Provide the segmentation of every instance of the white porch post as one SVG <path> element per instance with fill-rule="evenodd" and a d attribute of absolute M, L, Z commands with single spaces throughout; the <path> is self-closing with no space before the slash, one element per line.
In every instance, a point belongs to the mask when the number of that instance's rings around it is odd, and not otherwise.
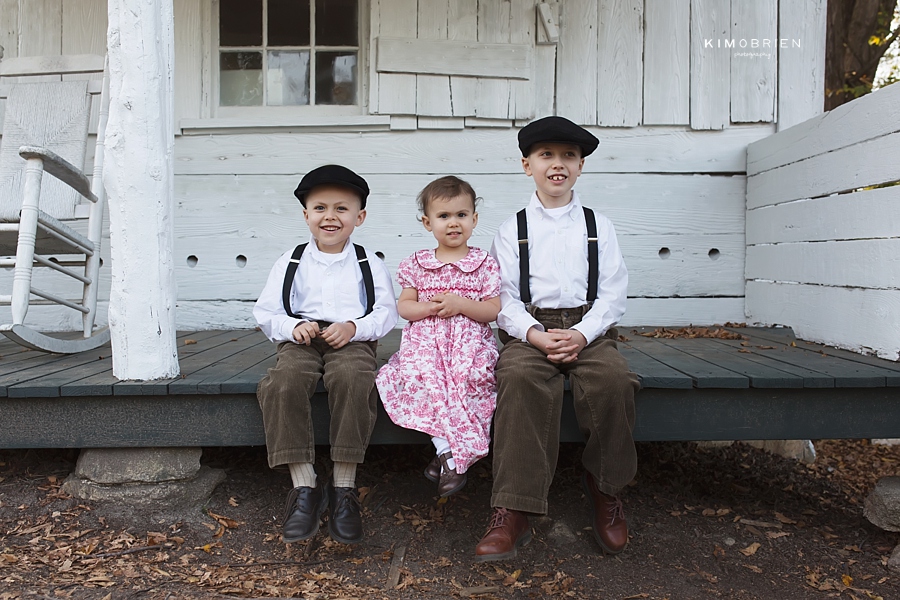
<path fill-rule="evenodd" d="M 108 0 L 108 44 L 110 79 L 110 107 L 106 141 L 106 163 L 104 179 L 108 193 L 112 284 L 109 311 L 114 375 L 119 378 L 145 380 L 171 377 L 178 374 L 175 322 L 176 289 L 173 266 L 173 206 L 174 202 L 173 169 L 174 130 L 173 65 L 174 44 L 173 0 Z"/>

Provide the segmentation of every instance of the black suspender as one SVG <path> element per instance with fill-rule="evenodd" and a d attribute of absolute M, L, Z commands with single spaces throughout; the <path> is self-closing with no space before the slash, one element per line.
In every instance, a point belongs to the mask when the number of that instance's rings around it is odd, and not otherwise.
<path fill-rule="evenodd" d="M 583 207 L 587 232 L 588 262 L 588 278 L 587 301 L 592 303 L 596 298 L 599 272 L 598 233 L 594 214 L 592 210 L 586 207 Z"/>
<path fill-rule="evenodd" d="M 286 270 L 282 292 L 282 300 L 286 314 L 294 318 L 305 318 L 291 311 L 290 296 L 294 278 L 301 258 L 308 244 L 304 243 L 297 246 L 294 250 Z M 353 244 L 362 275 L 366 296 L 366 316 L 373 311 L 375 294 L 373 277 L 365 250 L 361 245 Z"/>
<path fill-rule="evenodd" d="M 530 304 L 531 300 L 528 241 L 527 226 L 526 209 L 522 209 L 517 214 L 517 221 L 520 275 L 520 295 L 521 301 L 525 304 Z"/>
<path fill-rule="evenodd" d="M 361 245 L 354 244 L 359 267 L 361 271 L 366 295 L 366 310 L 365 315 L 369 314 L 373 311 L 375 297 L 373 277 L 365 250 Z"/>
<path fill-rule="evenodd" d="M 598 238 L 596 222 L 593 210 L 583 206 L 586 227 L 588 236 L 588 278 L 587 301 L 592 303 L 596 298 L 597 287 L 599 274 L 599 261 Z M 526 209 L 522 209 L 517 214 L 517 223 L 519 254 L 520 280 L 520 297 L 523 303 L 527 304 L 531 303 L 529 261 L 528 240 Z"/>

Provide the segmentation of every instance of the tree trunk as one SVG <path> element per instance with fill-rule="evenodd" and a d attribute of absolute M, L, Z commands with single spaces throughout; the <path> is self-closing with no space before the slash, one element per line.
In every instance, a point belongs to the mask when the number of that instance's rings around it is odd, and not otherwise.
<path fill-rule="evenodd" d="M 146 380 L 172 377 L 178 374 L 175 322 L 176 290 L 173 265 L 174 145 L 173 49 L 174 45 L 173 0 L 109 0 L 108 44 L 110 79 L 110 107 L 106 141 L 106 161 L 104 179 L 108 192 L 112 283 L 109 311 L 114 375 L 120 379 Z"/>
<path fill-rule="evenodd" d="M 826 52 L 825 96 L 826 110 L 830 110 L 869 92 L 880 60 L 888 48 L 891 38 L 891 23 L 898 0 L 828 0 L 828 14 Z M 874 36 L 881 42 L 869 45 Z"/>

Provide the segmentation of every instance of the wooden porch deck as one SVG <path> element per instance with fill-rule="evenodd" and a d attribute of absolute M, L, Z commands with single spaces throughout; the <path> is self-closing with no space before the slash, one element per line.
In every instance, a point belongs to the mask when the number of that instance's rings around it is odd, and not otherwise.
<path fill-rule="evenodd" d="M 796 340 L 789 329 L 733 328 L 747 340 L 704 338 L 655 339 L 638 335 L 646 330 L 620 329 L 629 340 L 619 344 L 632 369 L 642 377 L 643 389 L 637 397 L 636 440 L 798 439 L 900 437 L 900 364 Z M 154 382 L 118 381 L 113 377 L 109 346 L 91 352 L 62 356 L 24 350 L 8 341 L 0 342 L 0 448 L 58 447 L 235 446 L 264 445 L 261 417 L 255 397 L 257 383 L 274 361 L 275 347 L 257 330 L 181 332 L 178 343 L 182 377 Z M 395 427 L 382 411 L 371 443 L 412 443 L 425 441 L 425 435 Z M 328 417 L 322 385 L 313 416 L 319 442 L 327 443 Z M 564 440 L 580 440 L 571 404 L 567 399 L 563 416 Z M 379 343 L 379 360 L 382 364 L 399 345 L 398 330 Z"/>

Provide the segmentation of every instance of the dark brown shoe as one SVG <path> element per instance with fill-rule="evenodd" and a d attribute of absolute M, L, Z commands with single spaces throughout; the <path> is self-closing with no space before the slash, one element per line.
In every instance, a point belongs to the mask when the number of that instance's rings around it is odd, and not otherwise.
<path fill-rule="evenodd" d="M 320 486 L 313 487 L 301 486 L 292 489 L 288 494 L 282 523 L 283 531 L 282 542 L 289 543 L 305 540 L 315 536 L 319 529 L 320 518 L 327 508 L 328 498 Z"/>
<path fill-rule="evenodd" d="M 623 505 L 620 499 L 600 492 L 593 477 L 589 472 L 585 471 L 582 480 L 592 511 L 592 521 L 594 537 L 604 552 L 611 554 L 618 554 L 624 550 L 628 542 L 628 534 Z"/>
<path fill-rule="evenodd" d="M 476 561 L 481 562 L 506 560 L 516 557 L 517 549 L 526 545 L 531 541 L 532 535 L 527 516 L 521 512 L 498 507 L 494 510 L 488 530 L 476 547 Z"/>
<path fill-rule="evenodd" d="M 435 456 L 427 466 L 424 472 L 425 477 L 430 481 L 434 483 L 438 482 L 440 478 L 441 466 L 440 460 L 436 454 Z"/>
<path fill-rule="evenodd" d="M 451 469 L 448 465 L 448 461 L 452 456 L 450 452 L 446 452 L 439 457 L 441 468 L 438 486 L 438 492 L 441 497 L 448 497 L 458 492 L 466 485 L 467 479 L 467 475 L 458 473 L 455 468 Z"/>
<path fill-rule="evenodd" d="M 328 526 L 330 537 L 336 541 L 346 544 L 357 544 L 363 539 L 363 531 L 361 517 L 361 506 L 357 488 L 334 487 L 330 482 L 328 488 L 329 517 Z"/>

